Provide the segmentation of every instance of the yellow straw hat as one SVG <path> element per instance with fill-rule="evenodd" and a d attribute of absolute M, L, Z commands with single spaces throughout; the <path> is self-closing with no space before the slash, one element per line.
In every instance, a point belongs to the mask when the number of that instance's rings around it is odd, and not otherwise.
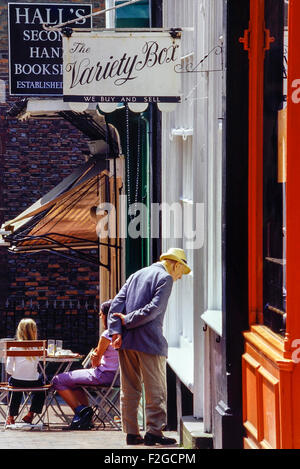
<path fill-rule="evenodd" d="M 187 264 L 186 256 L 184 250 L 179 248 L 170 248 L 167 252 L 162 254 L 160 257 L 160 261 L 169 259 L 172 260 L 176 261 L 180 263 L 185 266 L 184 274 L 187 274 L 191 272 L 191 269 Z"/>

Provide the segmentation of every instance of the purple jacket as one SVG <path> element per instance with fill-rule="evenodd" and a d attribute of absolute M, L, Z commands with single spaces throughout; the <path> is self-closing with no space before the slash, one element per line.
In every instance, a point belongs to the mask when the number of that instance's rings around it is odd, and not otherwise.
<path fill-rule="evenodd" d="M 167 272 L 162 264 L 158 262 L 140 270 L 130 276 L 112 302 L 108 318 L 108 327 L 109 335 L 122 333 L 122 349 L 129 349 L 141 351 L 146 353 L 168 356 L 168 345 L 163 333 L 163 322 L 168 300 L 172 290 L 173 282 L 171 275 Z M 125 325 L 122 327 L 120 318 L 111 316 L 115 312 L 126 314 Z"/>

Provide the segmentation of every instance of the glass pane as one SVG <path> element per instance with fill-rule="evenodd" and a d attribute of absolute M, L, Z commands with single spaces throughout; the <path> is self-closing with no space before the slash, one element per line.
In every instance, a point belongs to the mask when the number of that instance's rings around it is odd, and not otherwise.
<path fill-rule="evenodd" d="M 268 325 L 275 332 L 284 333 L 285 327 L 285 239 L 284 235 L 285 231 L 285 148 L 284 144 L 285 124 L 287 61 L 287 14 L 288 2 L 283 0 L 265 0 L 265 18 L 266 28 L 270 31 L 270 35 L 276 39 L 270 46 L 270 50 L 266 50 L 265 61 L 264 94 L 264 161 L 263 165 L 264 231 L 263 251 L 264 255 L 263 276 L 264 302 L 264 324 Z"/>

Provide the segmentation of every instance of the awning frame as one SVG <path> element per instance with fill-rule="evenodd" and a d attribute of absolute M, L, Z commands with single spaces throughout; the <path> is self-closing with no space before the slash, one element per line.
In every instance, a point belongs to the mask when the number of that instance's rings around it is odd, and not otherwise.
<path fill-rule="evenodd" d="M 76 254 L 78 258 L 82 258 L 86 261 L 90 261 L 92 263 L 105 268 L 109 271 L 111 270 L 109 264 L 105 264 L 100 261 L 99 250 L 101 245 L 115 249 L 120 249 L 121 251 L 121 246 L 109 243 L 100 242 L 100 239 L 96 242 L 87 240 L 83 238 L 52 232 L 54 233 L 48 233 L 44 235 L 23 236 L 17 237 L 12 235 L 6 236 L 6 240 L 16 242 L 22 242 L 27 240 L 38 239 L 44 239 L 48 241 L 52 242 L 55 249 L 52 248 L 52 245 L 38 245 L 35 249 L 33 245 L 29 245 L 27 249 L 26 246 L 22 246 L 21 253 L 33 253 L 41 251 L 50 251 L 55 253 L 59 250 L 68 250 Z M 75 240 L 80 241 L 87 242 L 87 246 L 81 245 L 67 245 L 56 240 L 50 237 L 51 235 L 67 237 Z M 94 249 L 98 249 L 98 257 L 96 258 L 86 253 L 81 255 L 80 250 L 85 250 L 87 249 L 89 250 Z M 18 246 L 14 246 L 9 248 L 9 252 L 18 253 Z"/>
<path fill-rule="evenodd" d="M 90 104 L 86 111 L 81 112 L 61 100 L 50 100 L 26 99 L 15 104 L 6 115 L 16 117 L 20 120 L 26 120 L 30 118 L 38 118 L 63 119 L 69 122 L 89 138 L 90 159 L 80 167 L 84 169 L 81 175 L 79 168 L 34 204 L 13 220 L 8 221 L 4 227 L 8 235 L 2 235 L 3 244 L 8 245 L 8 252 L 15 254 L 25 254 L 41 252 L 50 252 L 61 256 L 73 261 L 79 261 L 95 265 L 104 268 L 109 272 L 113 271 L 109 259 L 107 263 L 100 262 L 100 245 L 114 249 L 117 257 L 117 253 L 122 251 L 122 246 L 117 243 L 102 242 L 99 237 L 93 240 L 72 235 L 67 233 L 45 232 L 39 235 L 29 234 L 39 222 L 50 213 L 54 205 L 54 201 L 65 196 L 65 194 L 88 176 L 94 172 L 100 162 L 112 160 L 115 195 L 115 204 L 116 200 L 117 181 L 116 158 L 121 157 L 122 153 L 118 131 L 107 120 L 106 116 L 99 112 L 95 104 Z M 33 241 L 44 240 L 45 244 L 27 244 L 26 241 Z M 97 249 L 97 257 L 90 254 L 86 250 L 94 250 Z M 18 224 L 15 232 L 11 232 L 14 222 Z M 120 266 L 116 265 L 117 278 L 119 278 L 118 270 Z M 57 237 L 63 237 L 65 242 L 60 241 Z M 51 217 L 48 222 L 52 223 Z"/>

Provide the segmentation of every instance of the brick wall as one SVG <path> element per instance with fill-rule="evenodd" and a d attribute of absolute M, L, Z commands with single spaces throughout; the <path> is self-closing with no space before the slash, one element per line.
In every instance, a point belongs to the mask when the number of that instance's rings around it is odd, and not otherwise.
<path fill-rule="evenodd" d="M 13 337 L 18 321 L 25 316 L 34 317 L 38 324 L 40 338 L 63 339 L 65 347 L 84 353 L 94 346 L 99 334 L 98 319 L 98 297 L 99 285 L 98 267 L 78 263 L 47 253 L 25 254 L 9 254 L 6 248 L 0 248 L 0 337 Z M 0 223 L 13 218 L 54 187 L 84 161 L 84 154 L 88 153 L 87 138 L 69 123 L 63 120 L 32 120 L 25 122 L 6 117 L 6 112 L 17 99 L 8 95 L 7 1 L 0 0 L 0 79 L 5 80 L 7 92 L 6 101 L 0 104 Z M 94 11 L 104 6 L 104 1 L 93 2 Z M 97 22 L 103 27 L 104 15 L 99 15 Z M 72 3 L 86 3 L 82 1 Z"/>

